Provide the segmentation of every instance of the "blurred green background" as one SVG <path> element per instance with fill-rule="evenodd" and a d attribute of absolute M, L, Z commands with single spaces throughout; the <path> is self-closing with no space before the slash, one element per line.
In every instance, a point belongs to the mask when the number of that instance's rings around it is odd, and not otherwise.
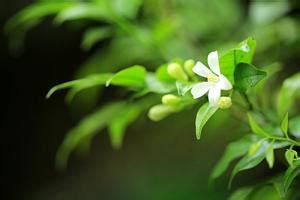
<path fill-rule="evenodd" d="M 126 94 L 118 88 L 100 89 L 96 88 L 82 92 L 71 103 L 65 104 L 64 94 L 60 93 L 49 100 L 45 100 L 45 94 L 53 85 L 97 72 L 112 72 L 136 64 L 141 64 L 153 70 L 162 64 L 176 58 L 205 60 L 208 52 L 218 49 L 222 51 L 249 36 L 253 36 L 258 44 L 254 62 L 258 66 L 265 66 L 278 61 L 285 67 L 280 79 L 298 71 L 300 64 L 300 6 L 297 0 L 264 1 L 230 0 L 119 0 L 61 1 L 55 0 L 23 1 L 11 0 L 0 3 L 0 52 L 3 110 L 2 143 L 4 162 L 3 179 L 9 199 L 151 199 L 224 199 L 239 186 L 252 184 L 281 170 L 284 167 L 279 164 L 270 172 L 265 163 L 258 168 L 245 172 L 238 176 L 232 190 L 227 190 L 228 174 L 212 185 L 208 185 L 208 177 L 214 165 L 221 156 L 227 143 L 244 134 L 239 119 L 234 119 L 226 112 L 220 112 L 205 130 L 206 134 L 199 143 L 194 137 L 194 121 L 195 111 L 189 110 L 155 124 L 145 117 L 138 120 L 127 130 L 122 149 L 116 151 L 111 148 L 107 132 L 103 131 L 94 138 L 89 152 L 84 156 L 72 156 L 67 171 L 60 173 L 54 169 L 55 154 L 66 132 L 76 124 L 80 119 L 98 106 L 114 100 L 126 98 Z M 12 17 L 28 6 L 33 6 L 16 16 Z"/>

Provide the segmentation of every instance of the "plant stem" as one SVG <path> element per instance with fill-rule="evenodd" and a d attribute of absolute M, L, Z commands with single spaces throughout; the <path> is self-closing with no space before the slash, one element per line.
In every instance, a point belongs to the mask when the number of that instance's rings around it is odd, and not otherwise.
<path fill-rule="evenodd" d="M 289 138 L 280 137 L 272 136 L 267 137 L 270 139 L 284 141 L 289 142 L 294 145 L 296 146 L 300 146 L 300 142 L 298 142 Z"/>
<path fill-rule="evenodd" d="M 253 110 L 253 106 L 248 97 L 246 93 L 242 92 L 240 93 L 241 95 L 244 99 L 248 105 L 249 110 Z"/>

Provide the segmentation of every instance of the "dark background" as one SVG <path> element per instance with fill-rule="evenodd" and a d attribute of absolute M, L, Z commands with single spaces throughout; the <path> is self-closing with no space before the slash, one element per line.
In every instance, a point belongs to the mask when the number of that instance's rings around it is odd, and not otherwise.
<path fill-rule="evenodd" d="M 55 84 L 71 79 L 75 70 L 78 65 L 85 57 L 79 48 L 80 37 L 80 33 L 70 32 L 67 28 L 61 27 L 53 27 L 48 20 L 35 28 L 29 32 L 25 40 L 25 46 L 17 52 L 9 51 L 8 46 L 7 38 L 3 32 L 3 26 L 8 19 L 19 10 L 32 1 L 15 1 L 0 2 L 0 22 L 1 26 L 0 33 L 0 63 L 2 92 L 1 96 L 2 102 L 2 121 L 1 131 L 2 151 L 3 174 L 1 179 L 8 196 L 4 199 L 12 199 L 21 196 L 46 181 L 47 179 L 57 175 L 53 167 L 55 152 L 63 138 L 63 134 L 71 127 L 71 120 L 68 109 L 64 104 L 63 96 L 59 95 L 49 101 L 45 99 L 46 92 Z"/>

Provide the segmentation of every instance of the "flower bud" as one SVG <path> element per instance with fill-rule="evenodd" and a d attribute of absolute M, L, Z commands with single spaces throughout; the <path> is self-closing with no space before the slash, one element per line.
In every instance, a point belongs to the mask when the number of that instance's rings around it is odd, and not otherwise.
<path fill-rule="evenodd" d="M 187 60 L 184 62 L 184 69 L 190 77 L 194 77 L 195 76 L 195 72 L 194 74 L 193 69 L 195 65 L 195 61 L 191 59 Z"/>
<path fill-rule="evenodd" d="M 168 70 L 167 68 L 168 73 L 171 77 L 177 79 L 175 80 L 183 81 L 187 81 L 188 79 L 188 77 L 184 71 L 180 64 L 176 63 L 172 63 L 168 65 Z"/>
<path fill-rule="evenodd" d="M 174 106 L 178 105 L 181 101 L 181 98 L 175 95 L 171 94 L 166 94 L 168 95 L 164 95 L 162 98 L 162 103 L 165 105 Z"/>
<path fill-rule="evenodd" d="M 218 106 L 219 108 L 223 109 L 227 109 L 231 107 L 232 106 L 232 102 L 230 97 L 222 97 L 219 99 Z"/>
<path fill-rule="evenodd" d="M 160 105 L 156 105 L 152 107 L 151 107 L 148 113 L 148 117 L 152 120 L 155 121 L 159 121 L 166 117 L 173 112 L 173 108 L 172 107 L 167 105 L 159 104 Z"/>

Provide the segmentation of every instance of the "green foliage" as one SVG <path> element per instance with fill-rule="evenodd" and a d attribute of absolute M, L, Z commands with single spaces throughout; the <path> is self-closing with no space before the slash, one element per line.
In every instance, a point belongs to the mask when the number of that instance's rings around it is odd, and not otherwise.
<path fill-rule="evenodd" d="M 125 132 L 125 130 L 129 124 L 131 124 L 139 115 L 141 111 L 140 107 L 136 105 L 130 104 L 132 105 L 129 104 L 118 113 L 117 114 L 109 123 L 108 126 L 109 134 L 110 132 L 111 143 L 114 148 L 118 149 L 121 147 L 123 139 Z"/>
<path fill-rule="evenodd" d="M 148 72 L 146 76 L 146 90 L 149 90 L 151 92 L 162 94 L 171 92 L 175 90 L 175 88 L 173 84 L 171 84 L 164 82 L 160 81 L 156 75 L 154 73 Z"/>
<path fill-rule="evenodd" d="M 207 122 L 213 115 L 218 109 L 218 107 L 216 106 L 212 106 L 208 103 L 205 103 L 205 104 L 201 106 L 197 113 L 195 124 L 196 128 L 196 138 L 199 140 L 201 137 L 201 133 L 204 126 Z"/>
<path fill-rule="evenodd" d="M 72 28 L 85 29 L 81 44 L 82 49 L 89 50 L 104 38 L 109 38 L 108 45 L 98 50 L 80 67 L 75 80 L 54 86 L 47 95 L 47 99 L 57 90 L 70 89 L 67 97 L 69 101 L 82 90 L 112 85 L 133 89 L 128 101 L 112 103 L 104 106 L 87 116 L 69 131 L 57 154 L 57 167 L 65 168 L 69 156 L 73 150 L 88 147 L 94 135 L 107 127 L 112 145 L 116 149 L 121 147 L 126 128 L 145 110 L 152 106 L 148 112 L 149 118 L 155 121 L 161 120 L 169 115 L 191 107 L 199 102 L 191 98 L 190 89 L 203 79 L 193 74 L 194 59 L 198 61 L 198 56 L 213 49 L 223 50 L 219 60 L 222 74 L 229 79 L 233 87 L 232 91 L 221 93 L 222 98 L 226 98 L 232 102 L 234 108 L 231 114 L 236 116 L 239 120 L 249 124 L 252 133 L 228 145 L 222 158 L 212 172 L 211 181 L 223 174 L 233 160 L 242 157 L 234 167 L 230 181 L 241 171 L 255 167 L 265 159 L 271 169 L 275 162 L 275 149 L 290 147 L 286 152 L 286 158 L 290 166 L 277 184 L 277 189 L 282 196 L 288 197 L 288 189 L 299 174 L 299 159 L 293 147 L 299 145 L 300 131 L 298 109 L 292 109 L 300 93 L 300 77 L 298 73 L 285 80 L 277 96 L 278 100 L 276 106 L 279 118 L 275 118 L 272 106 L 275 90 L 268 91 L 266 77 L 271 80 L 270 75 L 279 70 L 278 66 L 268 64 L 288 60 L 292 56 L 283 54 L 279 60 L 274 47 L 294 48 L 299 37 L 299 22 L 291 17 L 280 18 L 292 8 L 288 1 L 274 2 L 249 1 L 249 18 L 244 15 L 240 4 L 232 0 L 192 0 L 188 2 L 181 0 L 168 1 L 138 0 L 115 0 L 57 1 L 40 1 L 22 10 L 7 23 L 6 28 L 15 46 L 20 45 L 25 33 L 48 16 L 53 16 L 53 22 L 57 25 L 70 24 Z M 278 194 L 274 193 L 274 188 L 263 184 L 259 186 L 242 188 L 232 195 L 229 199 L 278 199 Z M 208 102 L 204 102 L 198 111 L 196 118 L 196 136 L 199 140 L 203 127 L 221 106 L 211 106 Z M 250 37 L 227 51 L 225 50 L 236 40 L 235 35 L 239 37 L 244 34 L 254 34 L 259 43 L 256 64 L 269 65 L 267 77 L 265 72 L 256 68 L 252 62 L 256 47 L 256 41 Z M 148 67 L 137 65 L 121 70 L 123 66 L 132 66 L 133 63 L 140 63 Z M 239 91 L 244 99 L 236 98 L 235 91 Z M 96 97 L 97 91 L 90 90 L 92 96 Z M 162 98 L 161 104 L 157 104 L 157 99 Z M 89 98 L 79 94 L 77 98 Z M 262 106 L 267 101 L 268 107 Z M 287 111 L 292 117 L 288 119 Z M 179 56 L 184 59 L 173 59 Z M 235 29 L 235 34 L 231 34 L 233 29 Z M 119 71 L 113 75 L 112 71 Z M 256 87 L 255 94 L 252 87 Z M 277 123 L 282 119 L 281 125 Z M 148 97 L 154 97 L 155 101 Z"/>
<path fill-rule="evenodd" d="M 249 196 L 249 199 L 254 200 L 258 200 L 262 199 L 267 200 L 279 200 L 281 199 L 279 195 L 276 191 L 276 190 L 273 186 L 269 185 L 265 185 L 260 188 L 257 188 L 256 191 Z"/>
<path fill-rule="evenodd" d="M 258 200 L 262 199 L 267 200 L 279 200 L 281 199 L 275 188 L 271 185 L 266 185 L 260 186 L 262 185 L 255 185 L 257 186 L 248 187 L 244 187 L 236 191 L 230 196 L 229 200 Z"/>
<path fill-rule="evenodd" d="M 236 66 L 240 63 L 251 63 L 256 47 L 256 43 L 254 39 L 250 38 L 248 38 L 242 42 L 236 47 L 225 53 L 221 55 L 220 60 L 221 71 L 233 84 L 234 82 L 234 75 Z"/>
<path fill-rule="evenodd" d="M 96 43 L 110 36 L 111 34 L 111 29 L 108 27 L 97 27 L 95 28 L 91 28 L 86 31 L 85 31 L 81 44 L 82 49 L 86 50 L 90 50 Z"/>
<path fill-rule="evenodd" d="M 298 158 L 297 157 L 297 152 L 291 149 L 287 149 L 285 153 L 285 156 L 286 160 L 290 166 L 293 166 L 294 159 Z"/>
<path fill-rule="evenodd" d="M 72 4 L 72 2 L 62 1 L 64 2 L 39 2 L 35 4 L 29 6 L 24 9 L 12 18 L 10 20 L 6 25 L 6 31 L 10 33 L 16 30 L 21 29 L 21 31 L 28 31 L 28 29 L 24 29 L 24 27 L 26 27 L 31 28 L 30 24 L 37 24 L 44 17 L 48 15 L 54 14 L 65 9 L 69 8 Z"/>
<path fill-rule="evenodd" d="M 230 187 L 234 177 L 241 171 L 245 170 L 250 169 L 256 166 L 262 162 L 265 156 L 265 152 L 268 147 L 269 144 L 265 141 L 263 141 L 257 150 L 253 155 L 249 155 L 249 154 L 242 158 L 235 166 L 232 172 L 229 183 L 229 187 Z"/>
<path fill-rule="evenodd" d="M 248 121 L 252 131 L 259 136 L 266 137 L 268 137 L 269 134 L 263 130 L 263 129 L 256 121 L 254 117 L 251 113 L 248 113 Z"/>
<path fill-rule="evenodd" d="M 268 163 L 269 168 L 273 168 L 274 164 L 274 149 L 272 144 L 270 144 L 266 151 L 266 155 L 265 155 L 267 163 Z"/>
<path fill-rule="evenodd" d="M 284 133 L 286 136 L 287 137 L 288 137 L 287 132 L 288 134 L 288 114 L 287 112 L 283 119 L 281 123 L 281 129 Z"/>
<path fill-rule="evenodd" d="M 198 102 L 193 100 L 189 92 L 194 85 L 198 83 L 199 79 L 192 73 L 191 66 L 187 69 L 187 63 L 184 68 L 181 64 L 189 62 L 180 60 L 169 64 L 161 65 L 155 72 L 147 71 L 144 67 L 136 65 L 122 70 L 114 74 L 104 73 L 65 83 L 56 86 L 51 89 L 46 97 L 50 97 L 56 90 L 71 88 L 71 93 L 75 94 L 83 89 L 106 84 L 126 87 L 134 90 L 133 101 L 129 103 L 123 102 L 113 104 L 106 106 L 95 113 L 87 117 L 68 133 L 64 141 L 57 154 L 57 166 L 61 168 L 65 167 L 68 157 L 73 150 L 82 147 L 89 146 L 89 142 L 97 132 L 107 127 L 110 135 L 112 145 L 116 150 L 121 147 L 126 128 L 139 116 L 142 110 L 148 108 L 139 103 L 136 99 L 143 99 L 147 102 L 148 101 L 144 96 L 151 92 L 155 95 L 163 95 L 161 99 L 161 104 L 157 104 L 151 107 L 148 112 L 148 117 L 154 121 L 159 121 L 165 118 L 171 114 L 176 113 Z M 210 178 L 211 181 L 217 178 L 223 174 L 233 160 L 242 157 L 233 168 L 229 183 L 229 188 L 234 178 L 239 172 L 256 167 L 266 158 L 269 168 L 273 168 L 275 161 L 275 149 L 283 148 L 296 145 L 300 146 L 299 142 L 289 138 L 288 131 L 289 129 L 293 135 L 298 133 L 297 118 L 292 119 L 289 126 L 287 113 L 280 124 L 282 131 L 285 135 L 274 133 L 272 132 L 278 127 L 268 123 L 269 119 L 265 117 L 255 109 L 248 98 L 247 91 L 251 96 L 251 88 L 257 85 L 262 79 L 266 77 L 266 73 L 255 68 L 251 63 L 256 44 L 255 41 L 250 38 L 241 43 L 235 48 L 224 53 L 220 58 L 220 62 L 222 73 L 229 73 L 229 77 L 233 77 L 234 89 L 242 94 L 244 98 L 244 103 L 249 104 L 249 109 L 247 113 L 248 121 L 252 134 L 246 136 L 239 140 L 228 145 L 222 158 L 216 166 L 213 171 Z M 200 140 L 203 127 L 221 106 L 220 105 L 214 106 L 207 102 L 198 109 L 195 122 L 196 130 L 196 138 Z M 275 183 L 281 196 L 285 194 L 292 181 L 298 175 L 298 171 L 294 172 L 291 168 L 297 160 L 297 152 L 288 148 L 286 152 L 286 158 L 290 166 L 287 172 L 290 175 L 284 181 Z M 257 199 L 257 195 L 264 189 L 250 187 L 243 190 L 239 190 L 229 198 L 234 199 L 238 198 L 243 199 Z M 265 198 L 277 198 L 278 195 L 273 196 L 266 193 Z M 219 99 L 227 99 L 231 102 L 231 96 L 223 96 Z M 179 96 L 175 95 L 176 91 Z"/>
<path fill-rule="evenodd" d="M 290 120 L 289 127 L 290 132 L 294 137 L 299 138 L 300 138 L 300 116 L 293 118 Z"/>
<path fill-rule="evenodd" d="M 251 157 L 255 155 L 259 150 L 262 144 L 262 143 L 261 139 L 260 141 L 258 141 L 254 143 L 250 146 L 248 150 L 248 155 L 247 153 L 248 157 Z"/>
<path fill-rule="evenodd" d="M 71 129 L 67 134 L 63 142 L 59 148 L 57 153 L 56 160 L 56 167 L 63 170 L 66 166 L 68 158 L 71 152 L 80 145 L 82 141 L 88 138 L 92 137 L 99 132 L 116 117 L 118 113 L 122 112 L 123 109 L 127 107 L 125 102 L 117 102 L 106 106 L 97 110 L 80 121 L 77 126 Z"/>
<path fill-rule="evenodd" d="M 245 136 L 239 140 L 235 141 L 231 143 L 227 146 L 223 156 L 222 157 L 213 170 L 213 171 L 210 177 L 212 179 L 210 180 L 217 178 L 222 175 L 229 166 L 229 165 L 233 160 L 242 156 L 246 154 L 248 150 L 248 149 L 253 142 L 257 141 L 257 137 L 252 135 L 249 135 Z"/>
<path fill-rule="evenodd" d="M 286 171 L 284 175 L 283 180 L 282 186 L 283 188 L 284 196 L 286 196 L 286 194 L 292 183 L 297 176 L 300 175 L 300 160 L 298 159 L 293 162 L 293 163 Z"/>
<path fill-rule="evenodd" d="M 141 66 L 135 66 L 122 70 L 119 72 L 115 74 L 106 82 L 106 86 L 109 86 L 110 84 L 115 85 L 129 87 L 136 87 L 141 88 L 145 86 L 145 82 L 146 72 L 145 68 Z"/>
<path fill-rule="evenodd" d="M 298 73 L 289 78 L 284 81 L 282 86 L 278 94 L 277 109 L 277 110 L 279 117 L 283 117 L 285 113 L 287 113 L 292 106 L 294 102 L 300 94 L 300 73 Z"/>
<path fill-rule="evenodd" d="M 236 67 L 235 71 L 234 76 L 235 87 L 241 92 L 246 92 L 248 88 L 253 87 L 258 84 L 259 81 L 266 77 L 266 72 L 256 69 L 253 65 L 245 63 L 239 63 Z"/>
<path fill-rule="evenodd" d="M 228 200 L 248 200 L 249 195 L 253 192 L 254 188 L 252 187 L 244 187 L 246 188 L 242 188 L 236 191 L 230 196 Z"/>
<path fill-rule="evenodd" d="M 97 6 L 96 4 L 90 3 L 79 2 L 73 4 L 69 7 L 59 12 L 53 21 L 57 24 L 61 24 L 67 21 L 78 20 L 82 20 L 86 19 L 91 20 L 110 20 L 111 16 L 107 9 L 105 9 L 105 3 L 100 4 L 102 5 Z"/>
<path fill-rule="evenodd" d="M 124 69 L 114 74 L 106 73 L 95 75 L 58 85 L 52 88 L 47 95 L 49 97 L 56 91 L 62 89 L 71 88 L 72 93 L 76 93 L 84 89 L 105 84 L 127 87 L 135 90 L 134 98 L 141 98 L 151 92 L 157 95 L 164 94 L 161 99 L 162 104 L 158 104 L 151 107 L 148 112 L 148 117 L 154 121 L 159 121 L 172 114 L 180 111 L 191 105 L 197 103 L 192 98 L 189 92 L 194 85 L 198 82 L 198 78 L 191 73 L 185 74 L 187 69 L 182 66 L 183 61 L 177 62 L 177 61 L 168 65 L 162 65 L 157 69 L 155 73 L 148 71 L 143 67 L 138 65 Z M 290 129 L 288 126 L 288 115 L 286 114 L 280 125 L 281 129 L 285 133 L 284 137 L 271 133 L 270 125 L 266 123 L 266 119 L 261 119 L 260 113 L 254 110 L 247 111 L 248 122 L 253 134 L 246 136 L 239 140 L 228 145 L 222 158 L 214 169 L 209 180 L 214 180 L 224 173 L 232 161 L 240 157 L 242 157 L 234 167 L 230 178 L 229 185 L 230 186 L 235 176 L 240 172 L 255 167 L 265 159 L 272 169 L 275 161 L 274 149 L 283 148 L 289 146 L 300 145 L 299 142 L 290 139 L 288 135 L 289 128 L 292 134 L 298 132 L 297 125 L 297 118 L 292 119 Z M 95 134 L 104 128 L 108 127 L 112 145 L 116 150 L 121 147 L 126 127 L 134 121 L 146 107 L 135 100 L 129 103 L 122 102 L 109 105 L 86 118 L 77 126 L 69 132 L 57 155 L 57 165 L 61 168 L 65 167 L 69 155 L 74 149 L 83 146 L 87 146 Z M 235 61 L 232 65 L 226 65 L 224 69 L 224 59 L 220 58 L 221 70 L 233 71 L 234 81 L 234 89 L 240 92 L 245 96 L 245 103 L 249 104 L 249 108 L 253 108 L 245 92 L 250 88 L 256 86 L 259 81 L 266 77 L 266 73 L 256 68 L 250 64 L 255 48 L 255 43 L 251 38 L 239 44 L 236 48 L 225 53 L 226 59 Z M 203 127 L 214 114 L 218 110 L 219 106 L 214 106 L 207 102 L 202 105 L 198 110 L 195 122 L 197 139 L 200 139 Z M 251 193 L 256 190 L 248 188 L 249 189 L 236 192 L 231 198 L 243 198 L 247 199 Z M 293 150 L 288 149 L 286 152 L 286 158 L 292 168 L 298 153 Z M 264 121 L 264 126 L 260 125 L 259 121 Z M 224 98 L 231 100 L 231 97 L 225 97 Z M 295 175 L 291 173 L 292 180 Z M 179 96 L 173 94 L 177 92 Z M 281 192 L 286 189 L 280 189 Z M 188 69 L 192 69 L 190 65 Z"/>
<path fill-rule="evenodd" d="M 59 90 L 73 88 L 72 95 L 73 96 L 77 93 L 85 89 L 96 86 L 103 85 L 107 82 L 107 80 L 113 75 L 109 73 L 104 73 L 106 74 L 91 75 L 85 78 L 67 82 L 57 85 L 50 89 L 46 96 L 48 98 L 50 98 L 52 94 Z"/>

